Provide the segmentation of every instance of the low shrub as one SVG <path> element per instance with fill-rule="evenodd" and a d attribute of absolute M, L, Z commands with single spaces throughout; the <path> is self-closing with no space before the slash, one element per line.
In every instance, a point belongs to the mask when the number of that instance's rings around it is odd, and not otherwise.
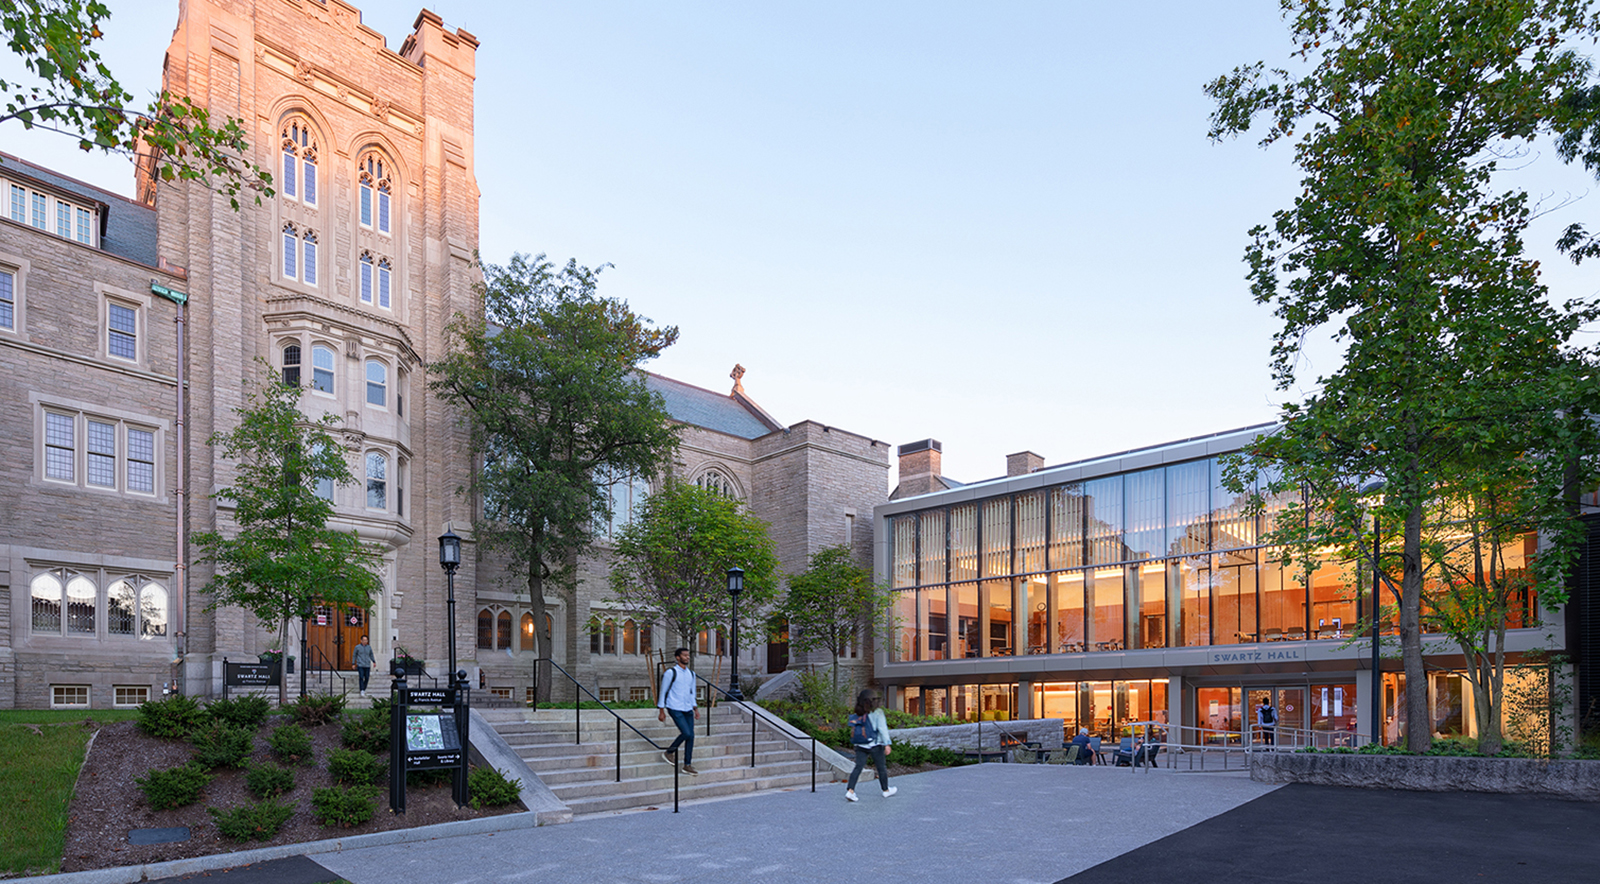
<path fill-rule="evenodd" d="M 137 724 L 140 729 L 151 736 L 169 739 L 181 738 L 207 718 L 204 709 L 192 698 L 179 694 L 174 694 L 158 701 L 147 701 L 137 708 Z"/>
<path fill-rule="evenodd" d="M 476 809 L 505 806 L 520 800 L 520 780 L 511 780 L 499 769 L 474 767 L 470 772 L 468 782 L 471 806 Z"/>
<path fill-rule="evenodd" d="M 264 841 L 274 837 L 294 811 L 293 807 L 287 804 L 271 801 L 262 801 L 252 805 L 246 805 L 226 810 L 207 808 L 207 812 L 213 817 L 221 835 L 234 841 L 259 840 Z"/>
<path fill-rule="evenodd" d="M 206 768 L 233 767 L 243 767 L 248 760 L 254 745 L 254 730 L 235 726 L 219 721 L 197 727 L 190 735 L 190 741 L 194 748 L 194 761 Z"/>
<path fill-rule="evenodd" d="M 375 799 L 379 790 L 373 786 L 320 787 L 314 791 L 312 799 L 314 817 L 321 825 L 348 828 L 369 821 L 375 813 Z"/>
<path fill-rule="evenodd" d="M 908 766 L 918 766 L 926 763 L 929 759 L 930 748 L 925 746 L 897 741 L 892 743 L 892 750 L 888 759 L 895 763 Z"/>
<path fill-rule="evenodd" d="M 211 781 L 212 776 L 205 768 L 192 761 L 182 765 L 164 770 L 150 771 L 146 777 L 136 778 L 135 782 L 144 793 L 151 806 L 158 809 L 172 809 L 190 804 L 197 800 L 202 790 Z"/>
<path fill-rule="evenodd" d="M 345 699 L 341 695 L 328 695 L 308 694 L 301 697 L 289 707 L 296 721 L 305 727 L 318 726 L 337 720 L 345 709 Z"/>
<path fill-rule="evenodd" d="M 371 753 L 360 749 L 339 749 L 329 755 L 328 768 L 335 782 L 353 785 L 374 785 L 382 781 L 385 773 L 385 764 Z"/>
<path fill-rule="evenodd" d="M 973 762 L 961 754 L 947 748 L 928 748 L 927 762 L 947 767 L 960 766 Z"/>
<path fill-rule="evenodd" d="M 388 710 L 374 708 L 347 715 L 340 732 L 341 742 L 347 748 L 360 750 L 376 754 L 389 751 L 390 745 L 390 718 Z"/>
<path fill-rule="evenodd" d="M 308 764 L 314 760 L 313 742 L 307 731 L 298 724 L 286 723 L 274 729 L 268 739 L 269 748 L 281 762 L 296 764 Z"/>
<path fill-rule="evenodd" d="M 249 766 L 246 776 L 246 788 L 258 798 L 265 799 L 272 798 L 292 791 L 295 785 L 294 771 L 272 764 Z"/>
<path fill-rule="evenodd" d="M 205 712 L 213 720 L 252 730 L 260 729 L 272 709 L 266 698 L 256 695 L 246 695 L 237 698 L 217 700 L 212 702 L 205 707 Z"/>

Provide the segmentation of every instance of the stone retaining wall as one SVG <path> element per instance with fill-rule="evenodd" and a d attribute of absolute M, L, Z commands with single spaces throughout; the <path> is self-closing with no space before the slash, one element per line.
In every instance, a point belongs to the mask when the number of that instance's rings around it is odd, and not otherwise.
<path fill-rule="evenodd" d="M 979 745 L 980 733 L 982 748 L 999 749 L 1001 730 L 1021 737 L 1030 742 L 1037 742 L 1048 748 L 1058 748 L 1063 744 L 1063 719 L 1030 719 L 1017 721 L 976 723 L 897 729 L 891 729 L 891 739 L 932 748 L 962 749 Z"/>
<path fill-rule="evenodd" d="M 1388 788 L 1421 791 L 1461 791 L 1545 794 L 1580 800 L 1600 801 L 1600 761 L 1414 756 L 1392 756 L 1286 752 L 1253 753 L 1250 764 L 1251 780 L 1267 784 L 1302 783 L 1369 788 Z"/>

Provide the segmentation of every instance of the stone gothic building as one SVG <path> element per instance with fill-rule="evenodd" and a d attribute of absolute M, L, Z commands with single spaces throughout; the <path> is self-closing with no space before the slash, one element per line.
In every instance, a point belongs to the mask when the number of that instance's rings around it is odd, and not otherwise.
<path fill-rule="evenodd" d="M 358 486 L 330 488 L 337 524 L 384 548 L 383 591 L 369 609 L 315 606 L 307 620 L 305 667 L 345 670 L 358 637 L 368 634 L 381 660 L 402 647 L 442 675 L 449 643 L 445 580 L 434 539 L 448 528 L 468 536 L 475 512 L 456 489 L 467 484 L 471 453 L 453 412 L 427 392 L 424 365 L 441 357 L 447 318 L 474 308 L 479 186 L 473 146 L 476 37 L 424 10 L 396 51 L 342 0 L 188 0 L 182 4 L 164 68 L 164 88 L 246 125 L 256 164 L 273 172 L 276 197 L 238 209 L 196 183 L 159 181 L 142 160 L 132 201 L 9 156 L 0 166 L 0 437 L 15 454 L 0 472 L 0 707 L 104 707 L 133 705 L 169 689 L 202 696 L 220 692 L 223 659 L 251 658 L 268 647 L 275 630 L 238 609 L 208 610 L 208 573 L 185 543 L 190 532 L 231 529 L 231 513 L 210 498 L 233 477 L 205 440 L 232 427 L 251 380 L 273 374 L 306 386 L 303 409 L 333 416 Z M 847 541 L 870 559 L 872 508 L 885 500 L 886 445 L 810 421 L 782 427 L 736 388 L 726 396 L 653 375 L 649 381 L 686 429 L 676 473 L 738 495 L 771 524 L 785 570 L 798 570 L 820 546 Z M 549 598 L 557 659 L 593 687 L 627 696 L 647 683 L 641 648 L 665 642 L 606 603 L 603 543 L 575 595 Z M 470 554 L 456 578 L 458 656 L 478 685 L 521 699 L 533 669 L 516 636 L 534 628 L 524 601 Z M 764 649 L 743 666 L 771 667 Z"/>

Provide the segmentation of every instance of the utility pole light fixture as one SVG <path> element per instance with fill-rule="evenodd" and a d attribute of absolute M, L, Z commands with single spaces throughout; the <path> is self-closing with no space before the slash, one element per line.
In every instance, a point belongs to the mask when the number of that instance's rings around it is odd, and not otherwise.
<path fill-rule="evenodd" d="M 454 582 L 454 575 L 461 562 L 461 538 L 448 528 L 446 534 L 439 536 L 439 561 L 447 576 L 447 592 L 449 627 L 448 634 L 449 670 L 449 679 L 453 687 L 465 679 L 458 675 L 456 668 L 456 628 Z"/>

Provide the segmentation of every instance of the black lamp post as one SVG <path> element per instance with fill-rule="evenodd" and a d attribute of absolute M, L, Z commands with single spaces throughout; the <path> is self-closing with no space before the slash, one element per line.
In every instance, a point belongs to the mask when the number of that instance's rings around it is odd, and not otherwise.
<path fill-rule="evenodd" d="M 727 570 L 728 584 L 728 591 L 732 599 L 731 642 L 732 661 L 730 668 L 730 685 L 729 696 L 732 701 L 740 701 L 744 699 L 739 687 L 738 658 L 738 628 L 739 624 L 738 599 L 743 587 L 744 569 L 735 567 Z"/>
<path fill-rule="evenodd" d="M 439 561 L 447 576 L 447 602 L 449 625 L 448 642 L 450 683 L 454 686 L 458 679 L 456 671 L 456 629 L 454 583 L 454 575 L 461 562 L 461 538 L 448 528 L 447 532 L 439 537 Z"/>

